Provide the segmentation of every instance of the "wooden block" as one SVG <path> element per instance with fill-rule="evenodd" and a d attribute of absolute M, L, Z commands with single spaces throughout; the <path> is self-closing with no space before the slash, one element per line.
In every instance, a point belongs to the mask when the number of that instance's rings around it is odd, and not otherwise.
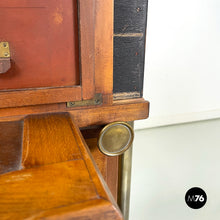
<path fill-rule="evenodd" d="M 22 147 L 22 134 L 23 122 L 21 121 L 16 121 L 14 122 L 1 122 L 0 125 L 0 174 L 16 170 L 19 170 L 21 167 Z"/>
<path fill-rule="evenodd" d="M 81 154 L 78 147 L 73 133 L 70 125 L 71 121 L 67 114 L 57 114 L 56 115 L 48 114 L 36 116 L 29 116 L 24 119 L 23 151 L 22 166 L 25 168 L 42 165 L 56 163 L 64 161 L 75 160 L 81 158 Z"/>

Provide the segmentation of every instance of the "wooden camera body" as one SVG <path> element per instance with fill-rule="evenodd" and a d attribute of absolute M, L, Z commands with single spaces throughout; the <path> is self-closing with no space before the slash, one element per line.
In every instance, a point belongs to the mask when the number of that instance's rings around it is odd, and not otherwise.
<path fill-rule="evenodd" d="M 0 0 L 0 7 L 0 155 L 0 219 L 123 219 L 117 203 L 121 189 L 119 188 L 122 169 L 120 156 L 131 144 L 133 137 L 132 129 L 125 122 L 148 118 L 149 103 L 142 98 L 146 23 L 147 1 L 87 0 Z M 108 144 L 106 152 L 99 150 L 97 144 L 104 148 Z M 123 139 L 123 146 L 116 147 L 118 142 Z M 115 149 L 115 154 L 110 155 L 111 147 Z M 129 145 L 126 138 L 128 134 Z M 110 124 L 107 128 L 102 128 Z"/>

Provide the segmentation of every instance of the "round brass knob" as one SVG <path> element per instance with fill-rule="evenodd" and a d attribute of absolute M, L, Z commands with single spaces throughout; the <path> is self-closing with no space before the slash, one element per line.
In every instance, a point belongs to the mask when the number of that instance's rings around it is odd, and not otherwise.
<path fill-rule="evenodd" d="M 104 127 L 100 133 L 98 141 L 98 146 L 101 152 L 106 155 L 111 156 L 116 156 L 121 154 L 125 152 L 131 145 L 133 141 L 134 135 L 133 129 L 128 123 L 122 122 L 115 122 L 109 124 Z"/>

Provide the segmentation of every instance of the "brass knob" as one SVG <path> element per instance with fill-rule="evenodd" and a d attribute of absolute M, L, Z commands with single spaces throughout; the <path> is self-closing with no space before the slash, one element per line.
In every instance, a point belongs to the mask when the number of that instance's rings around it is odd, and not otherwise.
<path fill-rule="evenodd" d="M 100 133 L 98 141 L 98 146 L 100 151 L 104 154 L 110 156 L 115 156 L 123 154 L 131 145 L 133 141 L 134 137 L 134 134 L 133 129 L 128 123 L 122 122 L 115 122 L 109 124 L 104 127 Z"/>

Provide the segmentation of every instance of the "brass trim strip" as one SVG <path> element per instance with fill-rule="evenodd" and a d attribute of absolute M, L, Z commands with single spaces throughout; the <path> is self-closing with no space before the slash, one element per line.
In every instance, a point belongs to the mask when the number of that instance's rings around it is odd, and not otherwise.
<path fill-rule="evenodd" d="M 98 94 L 100 93 L 96 94 L 95 93 L 95 97 L 93 99 L 89 100 L 76 101 L 72 102 L 67 102 L 67 107 L 71 108 L 74 107 L 88 106 L 97 105 L 101 105 L 103 103 L 102 94 Z"/>

